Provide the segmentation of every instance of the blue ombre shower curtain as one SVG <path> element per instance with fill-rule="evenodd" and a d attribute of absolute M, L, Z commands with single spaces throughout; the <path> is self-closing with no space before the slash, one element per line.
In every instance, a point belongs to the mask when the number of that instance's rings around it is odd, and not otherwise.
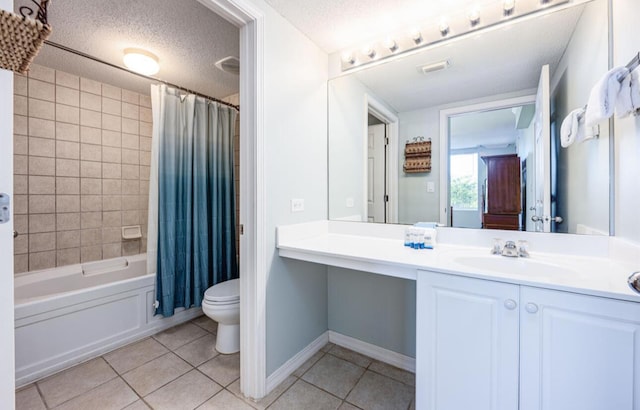
<path fill-rule="evenodd" d="M 157 313 L 167 316 L 173 315 L 175 308 L 201 306 L 205 290 L 214 284 L 238 277 L 235 234 L 236 222 L 233 155 L 234 156 L 233 138 L 237 113 L 236 109 L 193 95 L 181 96 L 177 90 L 163 86 L 152 86 L 152 103 L 154 119 L 154 139 L 152 149 L 152 163 L 150 201 L 152 206 L 153 188 L 157 182 L 157 225 L 152 227 L 155 210 L 150 207 L 148 258 L 150 271 L 155 257 L 156 284 Z M 153 243 L 153 229 L 157 229 L 157 244 Z"/>

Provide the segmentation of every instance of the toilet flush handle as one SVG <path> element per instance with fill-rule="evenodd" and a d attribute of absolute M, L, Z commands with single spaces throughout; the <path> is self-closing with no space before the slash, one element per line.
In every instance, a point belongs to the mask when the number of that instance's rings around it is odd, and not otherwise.
<path fill-rule="evenodd" d="M 157 309 L 159 306 L 159 302 L 157 299 L 155 302 L 154 300 L 153 307 L 155 309 Z"/>

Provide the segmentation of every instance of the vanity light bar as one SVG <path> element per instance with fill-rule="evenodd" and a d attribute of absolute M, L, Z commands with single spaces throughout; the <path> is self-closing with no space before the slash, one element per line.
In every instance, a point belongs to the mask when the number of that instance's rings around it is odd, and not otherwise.
<path fill-rule="evenodd" d="M 341 70 L 345 72 L 371 64 L 375 64 L 383 60 L 403 54 L 413 53 L 427 47 L 435 45 L 443 41 L 463 36 L 463 35 L 501 25 L 505 25 L 519 19 L 541 13 L 547 13 L 552 9 L 571 3 L 584 3 L 586 0 L 498 0 L 494 2 L 484 6 L 482 10 L 476 8 L 447 17 L 440 18 L 438 22 L 415 28 L 407 33 L 397 33 L 383 41 L 379 41 L 368 46 L 359 51 L 347 50 L 342 54 L 341 65 Z"/>

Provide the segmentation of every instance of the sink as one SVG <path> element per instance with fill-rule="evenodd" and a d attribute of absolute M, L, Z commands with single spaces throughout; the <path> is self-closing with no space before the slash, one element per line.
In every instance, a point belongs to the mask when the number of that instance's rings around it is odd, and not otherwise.
<path fill-rule="evenodd" d="M 475 268 L 484 271 L 488 271 L 506 273 L 533 274 L 537 276 L 549 276 L 576 275 L 578 272 L 572 269 L 568 268 L 549 262 L 536 260 L 529 258 L 515 258 L 493 255 L 477 256 L 460 255 L 452 258 L 452 261 L 458 264 L 463 265 L 469 268 Z"/>

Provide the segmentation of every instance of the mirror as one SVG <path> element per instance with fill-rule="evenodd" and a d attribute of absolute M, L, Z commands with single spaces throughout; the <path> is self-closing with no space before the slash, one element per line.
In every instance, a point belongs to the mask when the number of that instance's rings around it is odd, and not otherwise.
<path fill-rule="evenodd" d="M 591 88 L 608 69 L 608 0 L 593 0 L 549 10 L 545 13 L 449 40 L 418 52 L 343 74 L 329 81 L 329 219 L 409 224 L 421 221 L 437 221 L 448 226 L 609 235 L 609 128 L 607 123 L 586 132 L 587 138 L 566 148 L 560 146 L 560 126 L 569 112 L 586 104 Z M 503 180 L 492 169 L 497 156 L 515 156 L 511 179 Z M 507 212 L 498 199 L 506 196 L 513 209 Z M 495 194 L 497 189 L 509 185 L 508 193 Z"/>

